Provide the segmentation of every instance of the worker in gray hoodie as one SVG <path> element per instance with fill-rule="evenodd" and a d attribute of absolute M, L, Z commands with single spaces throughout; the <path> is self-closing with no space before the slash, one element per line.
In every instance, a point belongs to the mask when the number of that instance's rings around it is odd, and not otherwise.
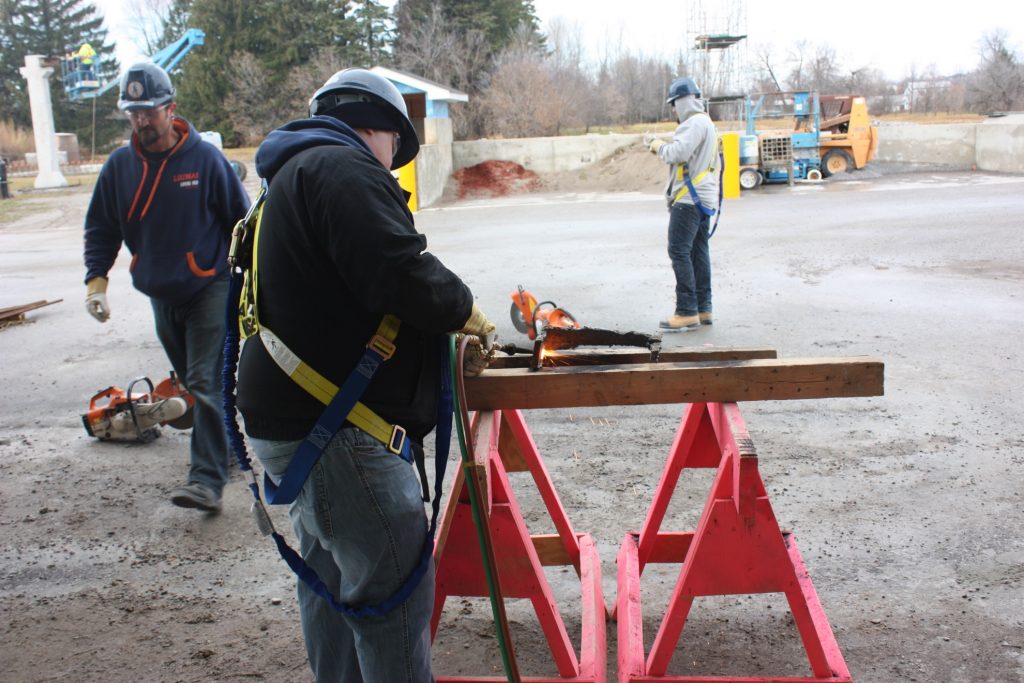
<path fill-rule="evenodd" d="M 711 219 L 721 207 L 720 181 L 721 159 L 718 133 L 704 107 L 699 89 L 692 78 L 684 77 L 673 80 L 669 88 L 667 103 L 672 107 L 679 122 L 670 142 L 646 135 L 644 142 L 661 160 L 671 166 L 665 193 L 670 215 L 668 231 L 668 250 L 676 280 L 676 298 L 674 315 L 660 322 L 660 328 L 670 331 L 691 331 L 712 323 L 711 269 L 709 243 Z"/>

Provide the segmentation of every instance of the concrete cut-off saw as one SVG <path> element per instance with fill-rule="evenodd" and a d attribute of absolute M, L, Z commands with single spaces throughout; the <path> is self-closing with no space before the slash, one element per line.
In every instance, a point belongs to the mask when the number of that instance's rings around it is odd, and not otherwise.
<path fill-rule="evenodd" d="M 511 321 L 516 330 L 523 334 L 527 334 L 530 340 L 535 340 L 540 333 L 546 328 L 571 329 L 581 329 L 581 325 L 571 313 L 550 301 L 538 301 L 530 292 L 525 290 L 522 285 L 517 285 L 517 291 L 511 293 L 512 303 L 510 311 Z"/>
<path fill-rule="evenodd" d="M 559 352 L 586 347 L 604 347 L 637 346 L 648 349 L 651 362 L 657 362 L 661 349 L 661 334 L 649 334 L 638 332 L 627 332 L 582 326 L 572 314 L 550 301 L 540 302 L 520 285 L 511 295 L 512 305 L 510 312 L 513 325 L 517 331 L 526 334 L 533 343 L 533 349 L 522 348 L 513 343 L 500 346 L 498 350 L 510 355 L 521 354 L 531 354 L 529 369 L 535 371 L 549 365 L 561 365 L 586 363 L 599 357 L 593 354 L 587 356 L 575 355 L 571 358 Z"/>
<path fill-rule="evenodd" d="M 131 380 L 126 391 L 116 386 L 111 386 L 98 392 L 91 398 L 88 411 L 81 416 L 88 435 L 103 441 L 117 441 L 148 442 L 160 436 L 159 426 L 166 425 L 179 429 L 189 429 L 192 425 L 194 400 L 173 371 L 168 377 L 155 386 L 147 376 Z M 149 389 L 145 392 L 138 392 L 134 388 L 141 383 Z"/>

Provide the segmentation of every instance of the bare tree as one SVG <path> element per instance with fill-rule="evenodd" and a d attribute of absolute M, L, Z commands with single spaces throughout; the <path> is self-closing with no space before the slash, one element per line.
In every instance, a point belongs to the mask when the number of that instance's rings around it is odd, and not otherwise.
<path fill-rule="evenodd" d="M 1024 108 L 1024 66 L 1021 62 L 1021 58 L 1007 43 L 1007 33 L 1001 29 L 983 36 L 981 43 L 981 64 L 968 80 L 966 94 L 968 105 L 975 112 L 988 112 L 1012 110 Z"/>
<path fill-rule="evenodd" d="M 476 95 L 486 88 L 489 71 L 480 67 L 487 64 L 488 45 L 483 31 L 473 30 L 459 33 L 452 29 L 445 17 L 439 4 L 434 4 L 424 20 L 412 24 L 401 35 L 401 40 L 395 43 L 395 61 L 399 68 L 437 82 L 465 91 L 471 95 L 469 105 L 452 107 L 450 111 L 454 134 L 457 139 L 463 139 L 481 129 L 479 109 Z"/>
<path fill-rule="evenodd" d="M 163 47 L 163 42 L 165 38 L 166 18 L 169 13 L 171 4 L 170 0 L 128 0 L 126 7 L 131 26 L 129 30 L 133 37 L 135 43 L 148 55 L 152 55 Z"/>
<path fill-rule="evenodd" d="M 303 66 L 294 68 L 284 83 L 274 84 L 270 73 L 251 52 L 235 53 L 232 61 L 233 67 L 229 75 L 230 87 L 226 102 L 232 125 L 244 144 L 257 144 L 268 132 L 286 121 L 308 116 L 308 98 L 334 71 L 344 66 L 329 63 L 329 53 L 324 60 L 315 59 Z"/>
<path fill-rule="evenodd" d="M 481 113 L 486 117 L 488 133 L 508 137 L 524 137 L 557 135 L 563 122 L 565 104 L 542 54 L 527 31 L 519 30 L 510 45 L 498 56 L 489 89 L 480 97 Z"/>

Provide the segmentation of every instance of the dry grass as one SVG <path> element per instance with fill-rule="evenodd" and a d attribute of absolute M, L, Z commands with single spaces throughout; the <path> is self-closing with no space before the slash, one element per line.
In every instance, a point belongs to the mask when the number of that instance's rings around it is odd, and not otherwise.
<path fill-rule="evenodd" d="M 32 129 L 19 128 L 9 121 L 0 119 L 0 154 L 10 160 L 24 157 L 25 153 L 35 151 Z"/>

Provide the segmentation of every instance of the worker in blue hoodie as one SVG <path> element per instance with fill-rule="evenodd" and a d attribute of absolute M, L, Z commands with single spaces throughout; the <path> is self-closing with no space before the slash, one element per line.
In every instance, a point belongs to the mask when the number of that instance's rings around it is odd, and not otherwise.
<path fill-rule="evenodd" d="M 494 326 L 475 304 L 469 287 L 426 249 L 426 238 L 417 231 L 403 191 L 390 171 L 411 162 L 420 147 L 402 95 L 388 79 L 365 69 L 347 69 L 334 74 L 312 97 L 309 118 L 292 121 L 270 133 L 256 154 L 257 173 L 270 185 L 257 230 L 253 266 L 259 334 L 246 340 L 239 363 L 237 401 L 253 451 L 278 492 L 288 487 L 305 443 L 315 443 L 319 459 L 301 478 L 290 512 L 301 555 L 334 600 L 329 600 L 301 579 L 298 583 L 299 608 L 309 662 L 317 681 L 376 681 L 392 683 L 432 682 L 429 627 L 434 595 L 434 572 L 420 483 L 404 452 L 421 451 L 423 439 L 437 424 L 446 333 L 460 330 L 472 340 L 465 373 L 473 375 L 485 368 Z M 356 417 L 354 409 L 336 433 L 321 428 L 325 402 L 315 395 L 323 385 L 347 385 L 347 377 L 366 374 L 363 362 L 368 346 L 388 352 L 358 400 L 377 418 Z"/>
<path fill-rule="evenodd" d="M 250 202 L 245 191 L 222 152 L 202 140 L 192 124 L 175 114 L 174 89 L 166 71 L 150 61 L 132 65 L 121 78 L 119 108 L 128 116 L 132 129 L 130 144 L 114 151 L 101 169 L 85 219 L 86 310 L 102 324 L 112 316 L 107 294 L 108 274 L 123 243 L 131 254 L 130 270 L 135 288 L 150 297 L 157 334 L 173 367 L 194 399 L 190 461 L 187 482 L 169 493 L 173 505 L 216 513 L 221 508 L 222 492 L 228 478 L 229 453 L 224 430 L 221 385 L 225 309 L 228 293 L 227 249 L 233 225 L 246 213 Z"/>

